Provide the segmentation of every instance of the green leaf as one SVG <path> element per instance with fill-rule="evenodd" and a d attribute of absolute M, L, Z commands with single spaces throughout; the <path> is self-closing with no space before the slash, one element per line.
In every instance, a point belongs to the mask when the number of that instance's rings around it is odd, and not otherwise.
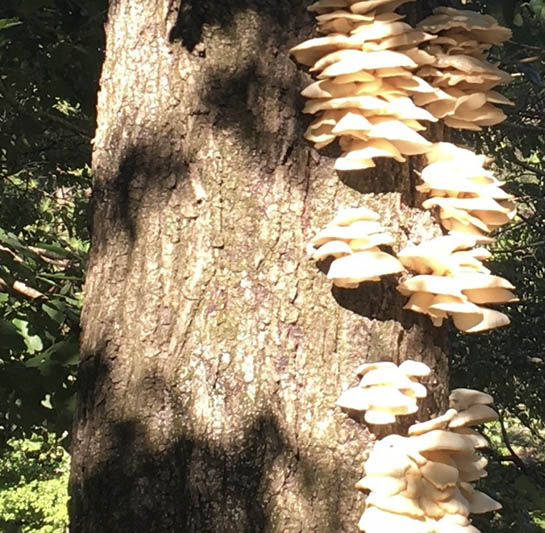
<path fill-rule="evenodd" d="M 5 19 L 0 19 L 0 31 L 12 27 L 17 26 L 22 24 L 22 22 L 16 18 L 9 18 Z"/>

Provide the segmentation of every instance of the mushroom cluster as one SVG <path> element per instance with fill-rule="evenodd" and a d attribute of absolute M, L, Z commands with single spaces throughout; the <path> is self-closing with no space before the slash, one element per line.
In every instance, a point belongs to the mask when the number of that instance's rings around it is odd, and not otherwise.
<path fill-rule="evenodd" d="M 482 304 L 496 304 L 517 302 L 518 300 L 512 291 L 513 287 L 506 279 L 493 275 L 481 262 L 491 256 L 486 249 L 479 247 L 475 248 L 476 240 L 470 236 L 458 235 L 447 235 L 427 241 L 415 246 L 409 246 L 399 252 L 398 257 L 406 268 L 419 274 L 400 283 L 397 288 L 400 293 L 410 298 L 403 308 L 428 315 L 435 326 L 440 326 L 448 316 L 452 316 L 454 324 L 459 330 L 468 333 L 475 333 L 509 324 L 510 320 L 506 315 L 494 309 L 483 307 Z"/>
<path fill-rule="evenodd" d="M 373 158 L 384 157 L 404 162 L 405 156 L 425 153 L 431 144 L 418 132 L 425 129 L 419 121 L 437 121 L 432 114 L 414 104 L 411 96 L 417 94 L 434 94 L 435 89 L 411 71 L 419 67 L 416 59 L 419 55 L 418 45 L 435 37 L 421 30 L 416 30 L 402 20 L 405 16 L 394 13 L 394 9 L 406 2 L 399 0 L 320 0 L 308 8 L 316 13 L 319 29 L 324 36 L 308 40 L 289 50 L 298 62 L 311 67 L 310 71 L 317 74 L 318 80 L 303 90 L 301 94 L 309 99 L 303 112 L 317 115 L 304 135 L 319 149 L 338 139 L 344 154 L 336 160 L 335 170 L 356 170 L 374 167 Z"/>
<path fill-rule="evenodd" d="M 329 267 L 328 278 L 332 280 L 334 285 L 345 288 L 356 288 L 361 282 L 370 281 L 380 281 L 381 276 L 397 273 L 403 271 L 403 266 L 396 258 L 380 249 L 380 245 L 390 245 L 394 242 L 392 235 L 383 232 L 378 214 L 364 207 L 343 209 L 336 216 L 333 221 L 316 235 L 309 244 L 309 252 L 314 260 L 320 261 L 329 257 L 335 258 Z"/>
<path fill-rule="evenodd" d="M 493 400 L 489 395 L 467 389 L 459 389 L 451 393 L 451 404 L 459 407 L 449 409 L 443 416 L 409 427 L 409 436 L 390 435 L 377 442 L 365 464 L 365 477 L 356 484 L 357 489 L 370 492 L 366 500 L 366 508 L 359 523 L 360 530 L 369 533 L 376 533 L 384 531 L 401 531 L 409 533 L 478 533 L 478 529 L 471 525 L 470 514 L 484 513 L 500 509 L 501 505 L 486 494 L 475 489 L 472 483 L 485 476 L 487 460 L 476 452 L 478 448 L 486 447 L 487 442 L 472 426 L 497 419 L 497 415 L 487 404 Z"/>
<path fill-rule="evenodd" d="M 420 22 L 417 28 L 437 37 L 424 46 L 420 54 L 420 67 L 415 73 L 430 83 L 436 90 L 432 93 L 415 95 L 414 100 L 416 105 L 422 106 L 437 118 L 444 119 L 445 124 L 450 127 L 478 131 L 484 127 L 498 124 L 507 117 L 495 104 L 512 105 L 508 99 L 492 89 L 511 80 L 511 76 L 486 61 L 490 46 L 503 43 L 511 37 L 511 31 L 507 28 L 500 26 L 494 17 L 467 10 L 459 10 L 447 7 L 439 7 L 434 10 L 434 14 Z"/>
<path fill-rule="evenodd" d="M 412 414 L 418 411 L 417 400 L 427 396 L 426 387 L 419 382 L 419 378 L 427 376 L 431 373 L 430 367 L 421 362 L 406 360 L 398 367 L 394 362 L 385 362 L 367 363 L 360 366 L 357 371 L 361 379 L 359 385 L 345 391 L 340 397 L 337 403 L 341 408 L 351 411 L 361 412 L 365 411 L 365 421 L 370 424 L 387 424 L 396 422 L 396 416 Z"/>
<path fill-rule="evenodd" d="M 421 178 L 424 183 L 416 187 L 419 191 L 427 194 L 431 197 L 423 203 L 423 207 L 429 209 L 438 208 L 439 220 L 443 227 L 453 233 L 469 234 L 481 243 L 489 243 L 494 241 L 487 235 L 498 227 L 510 222 L 516 213 L 513 197 L 502 189 L 503 182 L 494 177 L 493 173 L 485 168 L 487 161 L 486 157 L 475 154 L 469 150 L 461 148 L 449 143 L 435 143 L 426 156 L 428 164 L 422 171 Z"/>

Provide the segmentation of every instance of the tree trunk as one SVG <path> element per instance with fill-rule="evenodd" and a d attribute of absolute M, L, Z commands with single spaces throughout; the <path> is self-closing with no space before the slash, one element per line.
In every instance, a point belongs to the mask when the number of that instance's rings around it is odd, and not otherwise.
<path fill-rule="evenodd" d="M 315 24 L 303 3 L 285 0 L 187 1 L 159 0 L 112 0 L 106 29 L 107 48 L 98 107 L 98 124 L 93 155 L 94 185 L 93 245 L 86 284 L 78 404 L 73 441 L 71 520 L 73 532 L 292 533 L 356 531 L 365 498 L 352 487 L 362 475 L 367 444 L 393 427 L 373 434 L 368 426 L 348 418 L 335 404 L 340 392 L 356 382 L 355 368 L 364 361 L 413 359 L 425 361 L 433 370 L 429 396 L 417 418 L 422 419 L 445 408 L 447 377 L 444 331 L 432 327 L 428 318 L 401 310 L 404 300 L 395 290 L 396 279 L 364 284 L 357 290 L 336 289 L 305 255 L 306 242 L 342 207 L 365 205 L 381 213 L 383 225 L 397 236 L 396 250 L 408 240 L 439 233 L 429 214 L 416 207 L 414 171 L 407 165 L 379 164 L 377 171 L 339 177 L 332 169 L 334 150 L 319 154 L 302 139 L 308 120 L 302 113 L 299 92 L 311 78 L 288 57 L 288 48 L 313 35 Z"/>

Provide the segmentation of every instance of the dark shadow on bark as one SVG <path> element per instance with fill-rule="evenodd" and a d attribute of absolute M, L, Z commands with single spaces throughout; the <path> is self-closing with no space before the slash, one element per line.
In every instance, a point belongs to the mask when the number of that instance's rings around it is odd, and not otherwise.
<path fill-rule="evenodd" d="M 292 22 L 293 2 L 286 0 L 231 0 L 227 2 L 220 0 L 175 0 L 180 5 L 175 25 L 169 33 L 169 42 L 181 41 L 182 45 L 190 52 L 194 50 L 196 45 L 202 40 L 203 27 L 208 24 L 225 28 L 232 26 L 236 15 L 249 9 L 258 11 L 263 20 L 264 26 L 270 28 L 274 26 L 282 27 Z M 305 13 L 305 8 L 301 4 L 301 10 Z"/>
<path fill-rule="evenodd" d="M 138 412 L 142 405 L 149 409 L 150 401 L 160 411 L 167 402 L 173 386 L 158 374 L 144 376 L 137 388 L 139 395 L 131 400 L 113 400 L 104 396 L 112 387 L 106 348 L 102 347 L 97 353 L 85 358 L 81 365 L 79 378 L 80 402 L 87 410 L 77 418 L 95 425 L 98 420 L 100 429 L 87 444 L 92 464 L 80 462 L 75 456 L 70 486 L 70 513 L 80 522 L 72 522 L 70 530 L 74 533 L 100 533 L 104 532 L 131 533 L 256 533 L 274 528 L 276 509 L 264 496 L 272 494 L 266 477 L 278 468 L 277 459 L 283 456 L 281 465 L 289 465 L 286 478 L 296 476 L 302 493 L 312 506 L 323 506 L 323 501 L 330 501 L 322 531 L 341 530 L 340 503 L 330 497 L 342 484 L 353 483 L 351 469 L 336 468 L 324 469 L 292 447 L 280 429 L 275 418 L 266 408 L 248 426 L 234 445 L 219 445 L 217 438 L 204 439 L 191 429 L 191 417 L 183 406 L 174 409 L 174 420 L 163 430 L 170 434 L 174 425 L 178 436 L 155 447 L 149 439 L 149 422 Z M 100 524 L 87 522 L 86 516 L 104 516 L 108 519 Z M 91 450 L 98 450 L 101 456 L 94 456 Z"/>
<path fill-rule="evenodd" d="M 129 242 L 134 242 L 137 237 L 137 222 L 140 206 L 148 207 L 151 202 L 155 201 L 158 206 L 167 201 L 173 189 L 182 185 L 187 181 L 188 165 L 183 156 L 165 148 L 170 146 L 170 139 L 161 137 L 155 137 L 151 131 L 147 140 L 141 144 L 129 146 L 120 160 L 117 171 L 113 179 L 109 179 L 106 186 L 102 186 L 102 181 L 96 181 L 93 193 L 94 210 L 100 217 L 109 216 L 113 220 L 110 235 L 119 230 L 128 237 Z M 108 205 L 111 201 L 114 205 Z"/>

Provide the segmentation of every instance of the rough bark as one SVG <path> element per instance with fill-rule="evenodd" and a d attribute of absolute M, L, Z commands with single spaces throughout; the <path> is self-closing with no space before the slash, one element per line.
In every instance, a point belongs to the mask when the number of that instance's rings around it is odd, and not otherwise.
<path fill-rule="evenodd" d="M 71 514 L 73 532 L 282 532 L 354 532 L 365 498 L 352 488 L 362 474 L 367 445 L 393 427 L 374 435 L 369 427 L 347 417 L 334 405 L 340 392 L 355 381 L 355 368 L 364 361 L 418 359 L 430 364 L 434 372 L 428 383 L 431 394 L 418 417 L 422 419 L 444 408 L 447 378 L 444 332 L 433 328 L 427 318 L 402 311 L 403 299 L 395 291 L 396 280 L 364 285 L 356 291 L 335 290 L 305 254 L 306 241 L 342 207 L 364 205 L 381 212 L 383 225 L 397 236 L 398 245 L 439 232 L 428 213 L 419 210 L 413 190 L 415 177 L 409 165 L 381 164 L 375 173 L 338 177 L 332 170 L 334 151 L 319 155 L 301 137 L 307 124 L 299 92 L 310 78 L 288 56 L 287 49 L 313 34 L 314 22 L 301 3 L 281 0 L 212 1 L 112 0 L 107 27 L 107 50 L 100 91 L 93 163 L 95 177 L 94 194 L 93 246 L 86 285 L 78 407 L 74 430 Z"/>

